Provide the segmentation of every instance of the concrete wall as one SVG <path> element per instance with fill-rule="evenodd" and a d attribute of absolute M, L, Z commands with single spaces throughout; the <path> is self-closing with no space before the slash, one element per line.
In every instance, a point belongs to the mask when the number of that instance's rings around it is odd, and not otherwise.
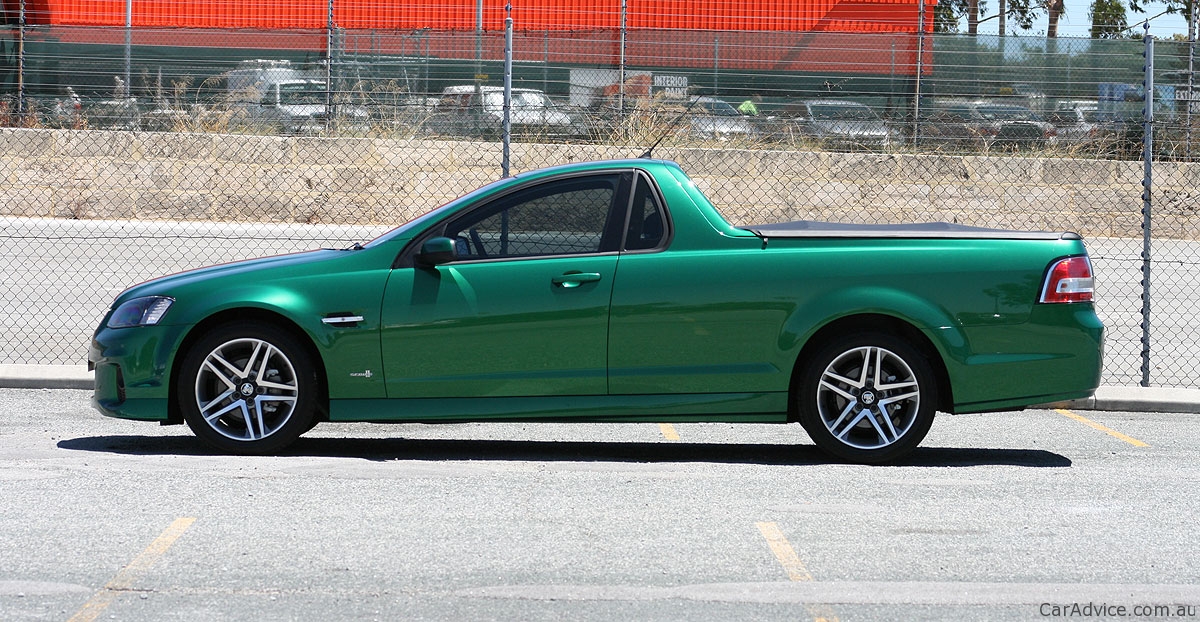
<path fill-rule="evenodd" d="M 396 224 L 500 176 L 500 145 L 459 141 L 295 138 L 204 134 L 4 129 L 0 131 L 0 215 L 98 219 L 144 219 L 371 224 Z M 806 219 L 864 222 L 946 221 L 985 226 L 1027 229 L 1069 229 L 1093 236 L 1139 237 L 1142 218 L 1142 164 L 1121 161 L 973 156 L 821 153 L 759 150 L 662 149 L 655 155 L 678 161 L 732 221 L 744 224 Z M 1200 164 L 1162 163 L 1155 165 L 1154 216 L 1156 236 L 1200 239 Z M 511 170 L 518 171 L 565 162 L 637 155 L 638 148 L 514 144 Z"/>

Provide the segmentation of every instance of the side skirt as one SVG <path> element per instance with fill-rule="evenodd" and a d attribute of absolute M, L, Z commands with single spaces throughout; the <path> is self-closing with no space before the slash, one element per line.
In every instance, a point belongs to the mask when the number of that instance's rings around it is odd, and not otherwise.
<path fill-rule="evenodd" d="M 632 395 L 391 399 L 353 399 L 331 400 L 329 421 L 346 422 L 417 422 L 426 423 L 501 420 L 509 421 L 528 420 L 588 422 L 667 422 L 671 423 L 706 422 L 782 423 L 786 421 L 788 396 L 786 392 L 666 395 Z"/>

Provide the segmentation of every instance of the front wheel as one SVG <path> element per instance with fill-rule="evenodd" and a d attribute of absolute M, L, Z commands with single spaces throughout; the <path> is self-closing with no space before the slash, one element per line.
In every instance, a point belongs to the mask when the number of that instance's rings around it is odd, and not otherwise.
<path fill-rule="evenodd" d="M 937 399 L 937 386 L 932 368 L 922 353 L 902 340 L 887 334 L 875 333 L 846 336 L 836 339 L 821 349 L 803 368 L 796 396 L 800 422 L 819 448 L 844 460 L 861 463 L 880 463 L 894 460 L 911 452 L 925 437 L 933 421 Z"/>
<path fill-rule="evenodd" d="M 290 334 L 271 325 L 257 322 L 223 325 L 210 332 L 193 345 L 184 357 L 176 388 L 179 405 L 186 423 L 203 442 L 223 452 L 242 454 L 263 454 L 275 452 L 291 443 L 313 426 L 320 387 L 319 378 L 306 352 Z"/>

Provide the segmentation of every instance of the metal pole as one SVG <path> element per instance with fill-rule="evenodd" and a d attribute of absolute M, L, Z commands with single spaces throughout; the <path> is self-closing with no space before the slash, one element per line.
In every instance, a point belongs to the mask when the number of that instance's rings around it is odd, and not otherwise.
<path fill-rule="evenodd" d="M 920 131 L 920 113 L 921 81 L 923 70 L 923 61 L 925 41 L 925 27 L 926 13 L 925 0 L 920 0 L 918 7 L 917 57 L 915 65 L 916 71 L 913 100 L 913 145 L 918 144 Z"/>
<path fill-rule="evenodd" d="M 17 114 L 18 122 L 24 124 L 25 104 L 25 39 L 26 17 L 26 4 L 25 0 L 20 0 L 19 6 L 18 27 L 18 73 Z"/>
<path fill-rule="evenodd" d="M 127 99 L 130 95 L 131 83 L 131 42 L 132 20 L 132 0 L 126 0 L 125 5 L 125 21 L 124 44 L 124 95 Z"/>
<path fill-rule="evenodd" d="M 482 54 L 483 18 L 483 0 L 477 0 L 476 7 L 476 21 L 475 54 L 475 81 L 477 85 L 481 79 L 482 69 L 481 70 Z"/>
<path fill-rule="evenodd" d="M 1192 0 L 1190 8 L 1189 17 L 1189 26 L 1188 83 L 1187 94 L 1189 100 L 1185 103 L 1186 141 L 1185 153 L 1188 161 L 1192 161 L 1192 110 L 1194 106 L 1200 105 L 1200 100 L 1196 97 L 1194 73 L 1195 69 L 1194 61 L 1197 35 L 1197 22 L 1196 1 Z"/>
<path fill-rule="evenodd" d="M 327 10 L 326 70 L 325 91 L 325 128 L 326 132 L 331 130 L 333 118 L 333 97 L 332 80 L 333 74 L 332 70 L 333 62 L 334 32 L 334 0 L 328 0 Z"/>
<path fill-rule="evenodd" d="M 627 34 L 627 4 L 626 0 L 622 0 L 620 10 L 619 54 L 618 81 L 618 103 L 617 110 L 619 123 L 623 120 L 625 91 L 626 54 Z"/>
<path fill-rule="evenodd" d="M 1143 121 L 1143 163 L 1144 167 L 1143 190 L 1142 311 L 1142 345 L 1141 386 L 1149 387 L 1150 378 L 1151 276 L 1151 235 L 1152 175 L 1154 105 L 1154 38 L 1149 32 L 1149 20 L 1144 23 L 1145 34 L 1144 38 L 1145 50 L 1144 85 L 1145 91 Z"/>
<path fill-rule="evenodd" d="M 503 153 L 502 162 L 502 174 L 506 179 L 510 174 L 511 122 L 510 114 L 511 110 L 512 80 L 513 48 L 513 20 L 511 16 L 512 8 L 511 1 L 506 6 L 504 64 L 504 84 L 502 134 Z"/>
<path fill-rule="evenodd" d="M 714 50 L 713 54 L 714 58 L 713 81 L 713 96 L 716 97 L 719 93 L 719 61 L 720 57 L 719 48 L 719 36 L 714 36 Z"/>

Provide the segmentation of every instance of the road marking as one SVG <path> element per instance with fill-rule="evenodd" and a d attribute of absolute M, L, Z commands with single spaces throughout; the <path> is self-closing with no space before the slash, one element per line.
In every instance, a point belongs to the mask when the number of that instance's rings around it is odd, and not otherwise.
<path fill-rule="evenodd" d="M 679 441 L 680 437 L 672 424 L 666 423 L 660 423 L 659 426 L 661 432 L 665 439 L 669 441 Z"/>
<path fill-rule="evenodd" d="M 782 533 L 777 524 L 773 522 L 757 522 L 757 526 L 772 551 L 787 573 L 792 582 L 812 582 L 813 578 L 790 544 Z M 814 622 L 839 622 L 836 613 L 827 605 L 814 603 L 805 605 L 806 609 L 813 618 Z"/>
<path fill-rule="evenodd" d="M 812 581 L 813 578 L 782 533 L 775 522 L 758 522 L 757 526 L 774 554 L 785 570 L 792 581 Z"/>
<path fill-rule="evenodd" d="M 120 593 L 131 589 L 135 582 L 143 576 L 196 520 L 192 517 L 183 517 L 177 519 L 136 558 L 123 568 L 80 609 L 68 622 L 91 622 L 97 619 L 115 600 Z"/>
<path fill-rule="evenodd" d="M 1118 432 L 1065 409 L 1056 409 L 1056 412 L 1062 415 L 1106 433 L 1116 438 L 1126 442 L 1136 447 L 1150 447 L 1147 443 Z"/>

